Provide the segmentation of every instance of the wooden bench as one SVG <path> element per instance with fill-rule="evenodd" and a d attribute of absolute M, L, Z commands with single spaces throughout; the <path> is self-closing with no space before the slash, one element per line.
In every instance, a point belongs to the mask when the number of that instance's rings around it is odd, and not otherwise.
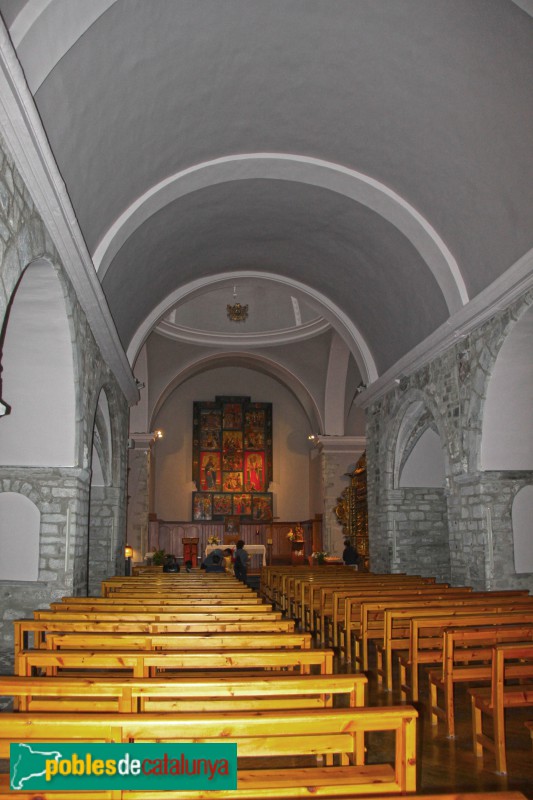
<path fill-rule="evenodd" d="M 105 600 L 101 603 L 95 603 L 94 598 L 76 604 L 58 603 L 50 603 L 50 611 L 65 611 L 122 612 L 126 611 L 144 613 L 151 610 L 155 613 L 177 614 L 192 613 L 200 614 L 219 613 L 248 613 L 253 614 L 259 611 L 268 612 L 268 607 L 256 603 L 242 602 L 228 602 L 215 599 L 204 602 L 187 603 L 183 601 L 174 603 L 145 603 L 137 601 L 133 603 L 129 602 L 124 603 Z"/>
<path fill-rule="evenodd" d="M 329 570 L 323 571 L 317 575 L 301 576 L 294 579 L 292 604 L 295 610 L 295 615 L 307 628 L 319 633 L 315 623 L 315 611 L 320 610 L 320 602 L 322 589 L 329 587 L 335 589 L 354 587 L 355 591 L 363 589 L 390 585 L 391 587 L 404 584 L 420 586 L 435 583 L 433 578 L 427 579 L 416 576 L 394 575 L 375 575 L 368 573 L 360 573 L 347 569 L 348 574 L 336 572 L 332 576 Z M 291 578 L 288 582 L 289 603 L 291 603 Z"/>
<path fill-rule="evenodd" d="M 451 609 L 443 615 L 436 612 L 434 616 L 424 615 L 410 619 L 410 633 L 407 652 L 398 651 L 400 670 L 400 686 L 403 698 L 419 699 L 419 667 L 424 664 L 437 664 L 442 661 L 443 636 L 445 628 L 454 627 L 475 627 L 492 622 L 496 624 L 508 624 L 533 623 L 533 605 L 528 609 L 513 607 L 490 606 L 483 608 L 462 608 L 458 610 Z"/>
<path fill-rule="evenodd" d="M 333 671 L 333 651 L 320 649 L 250 650 L 243 649 L 187 651 L 127 651 L 53 650 L 41 649 L 20 651 L 15 661 L 15 671 L 17 675 L 34 675 L 36 670 L 43 671 L 45 675 L 68 675 L 70 671 L 89 676 L 91 672 L 126 672 L 135 677 L 154 677 L 165 671 L 201 670 L 203 674 L 212 670 L 261 670 L 290 671 L 306 675 L 312 671 L 330 675 Z"/>
<path fill-rule="evenodd" d="M 384 663 L 378 651 L 378 666 L 381 678 L 383 673 L 387 675 L 386 684 L 388 689 L 392 689 L 391 670 L 391 659 L 389 655 L 390 648 L 397 649 L 395 640 L 409 635 L 409 619 L 419 607 L 422 616 L 433 609 L 444 608 L 444 612 L 462 608 L 481 609 L 485 607 L 520 603 L 533 606 L 533 599 L 525 592 L 481 592 L 471 593 L 450 589 L 442 596 L 415 597 L 410 599 L 404 594 L 393 599 L 386 597 L 379 601 L 369 602 L 354 601 L 348 598 L 346 602 L 350 608 L 347 632 L 355 639 L 356 661 L 364 669 L 368 669 L 368 654 L 370 641 L 381 642 L 380 650 L 386 650 L 386 659 Z M 393 625 L 394 629 L 390 637 L 387 629 L 386 610 L 394 615 Z M 353 620 L 353 608 L 359 611 L 359 626 Z"/>
<path fill-rule="evenodd" d="M 533 623 L 502 625 L 499 621 L 491 625 L 479 627 L 454 628 L 446 629 L 443 635 L 442 668 L 429 671 L 429 679 L 431 706 L 431 724 L 436 727 L 439 719 L 445 722 L 447 734 L 450 738 L 455 737 L 455 725 L 454 696 L 456 683 L 472 682 L 477 685 L 484 681 L 490 681 L 492 666 L 490 662 L 493 645 L 505 642 L 533 641 Z M 439 691 L 443 697 L 442 705 L 439 705 Z"/>
<path fill-rule="evenodd" d="M 79 633 L 87 634 L 100 633 L 109 634 L 113 633 L 148 634 L 182 634 L 251 633 L 294 633 L 294 620 L 262 620 L 254 619 L 191 621 L 162 623 L 162 622 L 115 620 L 101 620 L 97 614 L 95 620 L 66 619 L 38 620 L 25 619 L 13 621 L 14 629 L 14 645 L 15 655 L 21 650 L 30 648 L 30 637 L 33 637 L 33 647 L 43 647 L 48 633 Z"/>
<path fill-rule="evenodd" d="M 505 711 L 514 708 L 523 708 L 533 706 L 533 642 L 519 644 L 499 644 L 492 649 L 492 671 L 490 687 L 473 688 L 469 689 L 472 707 L 473 741 L 475 756 L 482 758 L 486 749 L 495 754 L 497 773 L 507 774 L 507 766 L 505 724 Z M 483 715 L 492 718 L 493 730 L 492 739 L 483 728 Z M 509 681 L 518 677 L 521 681 L 514 686 Z"/>
<path fill-rule="evenodd" d="M 121 609 L 107 607 L 90 610 L 76 608 L 42 609 L 34 610 L 34 619 L 39 620 L 66 619 L 106 620 L 179 622 L 207 620 L 213 621 L 266 620 L 282 620 L 282 612 L 276 612 L 265 606 L 247 606 L 240 608 L 214 607 L 206 612 L 204 606 L 200 611 L 188 606 L 180 606 L 164 607 L 163 611 L 156 608 L 152 610 L 137 606 L 129 606 Z"/>
<path fill-rule="evenodd" d="M 168 599 L 170 594 L 173 597 L 184 597 L 194 599 L 198 597 L 203 599 L 208 594 L 221 599 L 228 598 L 235 598 L 239 599 L 257 595 L 249 587 L 239 588 L 239 585 L 226 587 L 210 585 L 184 587 L 177 584 L 170 584 L 163 586 L 149 586 L 134 588 L 119 587 L 103 595 L 101 599 L 128 598 L 143 598 Z"/>
<path fill-rule="evenodd" d="M 164 607 L 175 605 L 184 605 L 187 601 L 187 593 L 181 593 L 174 592 L 170 597 L 167 592 L 164 596 L 151 595 L 135 596 L 130 597 L 118 595 L 107 598 L 95 597 L 65 597 L 58 603 L 52 603 L 50 607 L 55 609 L 59 606 L 72 607 L 82 607 L 88 605 L 96 607 L 112 606 L 116 605 L 121 606 L 135 605 Z M 216 592 L 204 592 L 198 596 L 194 595 L 194 604 L 198 606 L 211 605 L 262 605 L 262 601 L 256 594 L 252 593 L 240 596 L 222 595 L 218 596 Z M 204 596 L 208 593 L 209 597 Z"/>
<path fill-rule="evenodd" d="M 0 730 L 0 757 L 8 758 L 10 742 L 54 741 L 107 742 L 217 742 L 221 740 L 237 743 L 239 756 L 238 789 L 230 795 L 237 798 L 281 797 L 312 786 L 314 792 L 329 796 L 346 797 L 377 793 L 402 793 L 416 790 L 416 710 L 408 706 L 371 708 L 313 709 L 278 711 L 229 712 L 222 714 L 95 714 L 11 713 L 3 714 L 4 724 Z M 358 744 L 368 732 L 374 737 L 381 732 L 395 737 L 394 763 L 364 763 L 364 750 Z M 312 766 L 272 769 L 270 759 L 284 756 L 305 757 Z M 174 795 L 191 800 L 206 794 L 186 791 Z M 128 792 L 125 796 L 142 798 L 142 792 Z M 333 758 L 339 759 L 339 765 L 333 766 Z"/>
<path fill-rule="evenodd" d="M 262 649 L 311 649 L 311 634 L 301 633 L 251 633 L 177 634 L 133 634 L 112 632 L 107 634 L 93 633 L 78 633 L 50 634 L 46 640 L 46 647 L 51 650 L 112 650 L 116 649 L 124 651 L 179 651 L 192 650 L 201 651 L 247 649 L 257 650 Z"/>
<path fill-rule="evenodd" d="M 349 652 L 351 661 L 351 641 L 349 648 L 347 642 L 347 635 L 351 636 L 345 625 L 345 611 L 348 606 L 351 614 L 356 616 L 352 621 L 357 623 L 357 616 L 360 621 L 360 610 L 356 601 L 382 600 L 389 597 L 393 602 L 401 596 L 407 600 L 427 597 L 436 599 L 449 597 L 464 596 L 472 591 L 468 589 L 458 588 L 451 588 L 446 585 L 434 584 L 418 584 L 414 582 L 407 583 L 399 582 L 374 583 L 370 588 L 360 589 L 326 591 L 324 599 L 316 613 L 317 617 L 317 623 L 322 631 L 320 639 L 324 643 L 332 641 L 333 646 L 337 648 L 345 641 L 342 649 L 345 653 Z M 328 632 L 330 628 L 332 633 L 330 637 Z"/>
<path fill-rule="evenodd" d="M 332 617 L 333 597 L 336 593 L 345 593 L 346 598 L 351 593 L 362 596 L 364 592 L 392 591 L 397 588 L 408 587 L 416 588 L 434 586 L 434 579 L 426 579 L 415 576 L 392 575 L 388 576 L 354 573 L 351 578 L 337 579 L 333 581 L 328 580 L 305 584 L 302 580 L 299 604 L 302 609 L 302 617 L 306 622 L 306 626 L 319 636 L 322 642 L 326 642 L 326 619 Z M 336 647 L 337 644 L 335 633 L 332 638 Z"/>
<path fill-rule="evenodd" d="M 372 640 L 385 646 L 387 641 L 385 612 L 398 610 L 401 614 L 409 609 L 424 608 L 432 608 L 440 606 L 448 607 L 450 603 L 458 606 L 465 605 L 473 595 L 467 591 L 450 589 L 443 594 L 432 595 L 431 591 L 427 597 L 416 594 L 409 597 L 409 592 L 396 592 L 392 595 L 383 592 L 379 599 L 369 601 L 350 597 L 346 598 L 345 625 L 345 653 L 348 661 L 352 661 L 352 645 L 354 649 L 354 662 L 360 669 L 367 670 L 369 661 L 369 645 Z M 379 676 L 384 668 L 378 652 Z M 404 622 L 403 626 L 404 634 L 408 627 L 408 622 Z"/>
<path fill-rule="evenodd" d="M 137 678 L 0 676 L 0 696 L 12 697 L 19 711 L 46 711 L 63 712 L 82 711 L 132 713 L 153 711 L 169 713 L 197 711 L 201 712 L 241 710 L 265 710 L 277 708 L 302 708 L 333 707 L 335 699 L 350 707 L 361 707 L 365 705 L 367 678 L 363 675 L 265 675 L 254 677 L 241 677 L 237 674 L 207 678 L 202 675 L 193 675 L 189 677 L 157 678 Z"/>
<path fill-rule="evenodd" d="M 316 598 L 310 597 L 311 608 L 310 612 L 313 617 L 313 627 L 317 632 L 322 643 L 328 641 L 338 648 L 340 639 L 339 634 L 345 607 L 345 602 L 348 597 L 363 597 L 363 593 L 367 593 L 367 598 L 379 596 L 379 592 L 388 594 L 397 591 L 406 591 L 417 592 L 421 590 L 432 590 L 436 588 L 434 581 L 427 581 L 423 579 L 406 579 L 402 576 L 398 577 L 392 576 L 386 580 L 378 580 L 379 576 L 372 576 L 374 580 L 339 584 L 335 586 L 325 586 L 318 592 L 310 592 L 316 594 Z M 448 587 L 444 583 L 441 590 Z"/>
<path fill-rule="evenodd" d="M 343 578 L 347 572 L 346 568 L 334 567 L 326 571 L 322 568 L 315 567 L 289 571 L 281 574 L 280 579 L 280 585 L 276 597 L 277 603 L 285 613 L 289 614 L 291 610 L 291 600 L 294 589 L 295 581 L 303 579 L 308 580 L 321 580 L 327 578 Z"/>

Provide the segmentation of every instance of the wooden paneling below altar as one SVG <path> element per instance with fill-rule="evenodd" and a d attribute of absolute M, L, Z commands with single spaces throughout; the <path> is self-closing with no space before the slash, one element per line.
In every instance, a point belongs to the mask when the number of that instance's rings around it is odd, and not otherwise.
<path fill-rule="evenodd" d="M 266 524 L 241 523 L 239 533 L 242 540 L 247 544 L 264 544 L 267 548 L 268 558 L 271 558 L 273 563 L 291 563 L 292 543 L 287 538 L 287 533 L 299 523 L 303 529 L 303 545 L 306 559 L 313 551 L 322 550 L 322 517 L 318 514 L 315 519 L 301 522 L 284 522 L 278 521 Z M 224 522 L 188 522 L 156 520 L 152 519 L 149 524 L 149 534 L 148 551 L 163 549 L 168 553 L 172 553 L 179 558 L 183 558 L 183 538 L 198 538 L 198 553 L 204 553 L 210 537 L 217 536 L 220 542 L 224 542 Z"/>

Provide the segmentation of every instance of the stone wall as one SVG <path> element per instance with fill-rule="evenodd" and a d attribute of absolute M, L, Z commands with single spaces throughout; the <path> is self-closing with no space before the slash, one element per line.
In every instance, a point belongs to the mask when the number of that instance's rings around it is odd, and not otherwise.
<path fill-rule="evenodd" d="M 0 490 L 4 492 L 17 492 L 24 495 L 34 503 L 40 512 L 39 576 L 37 581 L 0 581 L 0 646 L 12 650 L 13 636 L 10 621 L 17 618 L 32 616 L 33 609 L 48 607 L 49 603 L 66 594 L 73 594 L 75 582 L 79 580 L 77 573 L 85 552 L 82 533 L 87 521 L 86 513 L 89 475 L 86 471 L 75 468 L 0 467 Z"/>
<path fill-rule="evenodd" d="M 13 618 L 30 615 L 34 608 L 43 607 L 66 593 L 79 595 L 87 593 L 88 522 L 92 441 L 97 402 L 101 389 L 105 390 L 109 406 L 112 430 L 111 481 L 105 507 L 115 521 L 115 541 L 107 544 L 108 570 L 98 567 L 99 571 L 111 574 L 123 568 L 123 547 L 125 535 L 125 491 L 128 408 L 127 403 L 99 350 L 80 304 L 51 239 L 3 142 L 0 138 L 0 327 L 3 328 L 7 308 L 25 268 L 34 261 L 44 259 L 54 268 L 62 287 L 72 340 L 76 402 L 76 448 L 75 467 L 69 468 L 0 467 L 0 491 L 20 492 L 28 496 L 41 511 L 39 580 L 35 582 L 0 582 L 0 643 L 11 643 L 12 631 L 9 621 Z M 43 424 L 47 423 L 43 408 Z"/>
<path fill-rule="evenodd" d="M 444 490 L 420 487 L 420 488 L 403 488 L 396 491 L 397 510 L 394 514 L 395 526 L 392 559 L 394 571 L 403 572 L 413 572 L 425 576 L 435 576 L 439 582 L 450 582 L 450 554 L 447 521 L 447 504 Z M 391 503 L 395 499 L 391 492 Z"/>
<path fill-rule="evenodd" d="M 533 483 L 533 472 L 483 472 L 479 470 L 484 402 L 491 373 L 505 338 L 521 315 L 533 302 L 533 293 L 528 292 L 507 309 L 496 315 L 432 361 L 401 381 L 399 385 L 367 408 L 367 442 L 370 557 L 371 569 L 378 571 L 402 570 L 415 573 L 420 571 L 419 549 L 413 547 L 414 541 L 425 547 L 436 535 L 441 553 L 439 569 L 446 569 L 446 556 L 441 535 L 449 537 L 449 573 L 452 584 L 479 588 L 533 588 L 533 575 L 517 575 L 514 568 L 511 515 L 512 500 L 522 486 Z M 442 443 L 446 480 L 443 494 L 398 490 L 397 478 L 403 457 L 396 446 L 402 420 L 415 403 L 422 403 L 433 419 Z"/>

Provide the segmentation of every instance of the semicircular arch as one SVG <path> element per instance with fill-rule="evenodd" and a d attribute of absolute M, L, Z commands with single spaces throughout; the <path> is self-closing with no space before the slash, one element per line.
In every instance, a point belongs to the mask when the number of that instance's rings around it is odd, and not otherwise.
<path fill-rule="evenodd" d="M 223 366 L 243 366 L 260 371 L 277 380 L 292 392 L 302 407 L 309 421 L 311 431 L 323 431 L 324 427 L 323 417 L 317 401 L 302 381 L 285 367 L 274 360 L 260 355 L 233 351 L 206 356 L 187 365 L 165 386 L 154 403 L 149 415 L 151 430 L 160 410 L 172 392 L 187 380 L 211 368 L 217 368 Z"/>
<path fill-rule="evenodd" d="M 468 302 L 468 292 L 456 260 L 436 230 L 413 206 L 386 185 L 368 176 L 339 164 L 297 154 L 271 153 L 250 153 L 225 156 L 195 165 L 170 176 L 151 187 L 131 204 L 114 222 L 101 239 L 92 256 L 101 281 L 113 259 L 129 237 L 151 216 L 178 198 L 207 187 L 231 181 L 260 179 L 279 180 L 308 184 L 338 193 L 373 210 L 400 230 L 418 251 L 432 273 L 443 295 L 450 314 L 457 311 Z"/>
<path fill-rule="evenodd" d="M 292 292 L 301 294 L 309 302 L 319 308 L 322 315 L 346 343 L 356 362 L 365 383 L 370 383 L 377 379 L 378 375 L 377 367 L 371 352 L 363 336 L 346 314 L 321 293 L 302 283 L 293 279 L 253 270 L 242 270 L 197 279 L 177 289 L 156 306 L 141 324 L 133 336 L 127 351 L 130 364 L 134 364 L 146 339 L 159 320 L 167 314 L 173 306 L 184 300 L 202 293 L 207 287 L 212 288 L 215 283 L 231 281 L 240 278 L 254 278 L 282 283 L 290 288 Z"/>

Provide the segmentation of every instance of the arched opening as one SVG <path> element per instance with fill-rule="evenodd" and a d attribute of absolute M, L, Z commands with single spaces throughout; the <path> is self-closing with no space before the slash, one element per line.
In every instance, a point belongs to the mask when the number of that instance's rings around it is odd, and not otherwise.
<path fill-rule="evenodd" d="M 394 493 L 396 509 L 393 516 L 393 559 L 396 570 L 425 575 L 435 575 L 439 580 L 448 581 L 451 573 L 448 528 L 447 500 L 444 489 L 445 481 L 445 464 L 441 440 L 434 416 L 422 400 L 417 400 L 406 408 L 398 430 L 394 474 L 397 489 Z"/>
<path fill-rule="evenodd" d="M 75 464 L 75 391 L 71 336 L 62 287 L 54 269 L 48 262 L 41 260 L 29 265 L 24 272 L 11 302 L 2 336 L 2 398 L 10 407 L 10 413 L 3 418 L 0 428 L 0 464 L 19 466 L 69 466 Z"/>
<path fill-rule="evenodd" d="M 533 419 L 532 408 L 533 386 L 533 360 L 531 356 L 533 349 L 533 306 L 527 310 L 513 327 L 499 351 L 490 379 L 484 406 L 481 448 L 481 470 L 533 470 Z"/>

